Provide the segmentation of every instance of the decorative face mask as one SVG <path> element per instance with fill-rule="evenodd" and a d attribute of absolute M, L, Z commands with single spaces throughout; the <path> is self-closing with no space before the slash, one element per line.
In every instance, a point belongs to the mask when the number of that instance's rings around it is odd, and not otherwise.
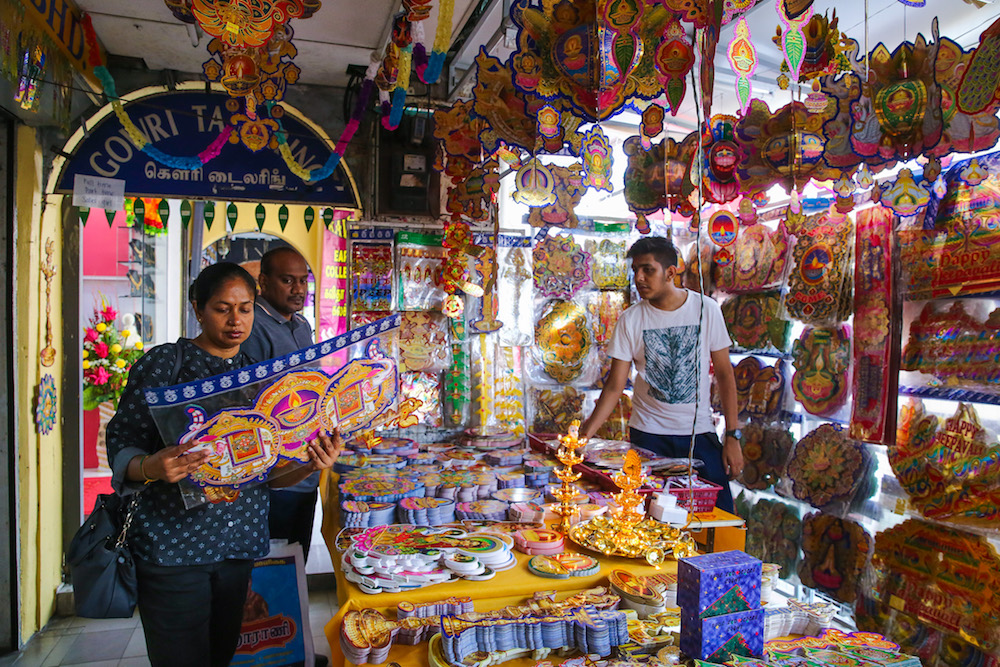
<path fill-rule="evenodd" d="M 809 413 L 821 416 L 833 415 L 846 403 L 848 384 L 848 373 L 850 358 L 850 343 L 849 330 L 845 325 L 834 328 L 807 328 L 792 349 L 794 372 L 792 379 L 792 386 L 795 397 Z"/>

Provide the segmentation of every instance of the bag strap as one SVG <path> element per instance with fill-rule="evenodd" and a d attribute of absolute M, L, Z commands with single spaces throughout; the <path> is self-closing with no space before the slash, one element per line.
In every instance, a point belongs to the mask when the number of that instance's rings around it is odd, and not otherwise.
<path fill-rule="evenodd" d="M 127 541 L 127 534 L 132 522 L 138 503 L 139 496 L 143 490 L 140 490 L 133 494 L 126 511 L 121 530 L 115 544 L 115 549 L 119 549 L 125 546 Z"/>

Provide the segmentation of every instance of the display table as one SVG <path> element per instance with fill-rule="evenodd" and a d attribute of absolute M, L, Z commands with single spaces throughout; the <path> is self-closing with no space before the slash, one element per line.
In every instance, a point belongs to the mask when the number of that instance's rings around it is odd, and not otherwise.
<path fill-rule="evenodd" d="M 601 557 L 601 571 L 596 575 L 563 579 L 547 579 L 531 574 L 526 566 L 530 556 L 516 552 L 518 563 L 514 568 L 497 574 L 495 578 L 482 582 L 463 580 L 396 593 L 367 594 L 345 579 L 335 544 L 340 528 L 336 474 L 325 472 L 320 487 L 324 505 L 323 532 L 335 569 L 339 607 L 337 613 L 325 626 L 325 633 L 331 649 L 332 666 L 337 667 L 347 664 L 340 646 L 340 625 L 345 614 L 350 610 L 373 609 L 395 619 L 396 604 L 405 601 L 417 603 L 439 600 L 453 596 L 467 596 L 473 599 L 476 611 L 488 611 L 515 604 L 522 604 L 539 591 L 556 591 L 559 600 L 583 589 L 607 585 L 609 573 L 614 569 L 625 569 L 637 575 L 676 572 L 676 561 L 669 561 L 656 569 L 639 560 Z M 719 509 L 711 513 L 696 515 L 691 525 L 702 525 L 701 531 L 691 533 L 703 544 L 710 540 L 718 550 L 743 549 L 745 533 L 742 520 Z M 393 647 L 388 662 L 396 662 L 405 667 L 428 665 L 428 644 L 424 642 L 413 646 L 399 645 Z M 529 667 L 537 661 L 525 659 L 504 663 L 513 667 Z M 578 549 L 568 544 L 570 550 Z"/>

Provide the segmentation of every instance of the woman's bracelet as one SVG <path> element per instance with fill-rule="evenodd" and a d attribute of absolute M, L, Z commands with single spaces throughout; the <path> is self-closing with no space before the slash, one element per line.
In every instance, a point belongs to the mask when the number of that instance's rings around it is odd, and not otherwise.
<path fill-rule="evenodd" d="M 144 455 L 140 460 L 140 472 L 145 480 L 146 485 L 156 480 L 150 477 L 145 473 L 144 466 L 145 460 L 151 455 Z"/>

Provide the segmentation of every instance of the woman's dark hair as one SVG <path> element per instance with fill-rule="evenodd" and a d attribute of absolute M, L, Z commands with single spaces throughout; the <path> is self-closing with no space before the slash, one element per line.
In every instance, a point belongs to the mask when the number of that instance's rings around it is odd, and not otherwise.
<path fill-rule="evenodd" d="M 209 299 L 228 282 L 232 280 L 243 280 L 252 295 L 256 295 L 256 282 L 253 278 L 243 267 L 231 262 L 220 262 L 203 269 L 192 283 L 189 289 L 189 299 L 199 310 L 204 309 Z"/>
<path fill-rule="evenodd" d="M 670 240 L 663 237 L 645 237 L 635 242 L 630 248 L 627 253 L 627 259 L 633 259 L 641 255 L 652 255 L 659 264 L 665 269 L 678 266 L 678 255 L 675 247 Z"/>

